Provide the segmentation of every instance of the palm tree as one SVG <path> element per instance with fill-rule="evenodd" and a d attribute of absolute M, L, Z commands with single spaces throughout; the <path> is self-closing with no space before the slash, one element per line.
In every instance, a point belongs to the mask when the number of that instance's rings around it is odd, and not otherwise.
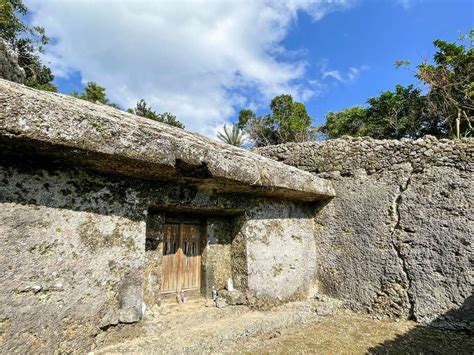
<path fill-rule="evenodd" d="M 240 129 L 238 125 L 234 124 L 231 130 L 227 128 L 227 125 L 224 125 L 223 130 L 223 132 L 218 132 L 217 137 L 222 141 L 228 144 L 229 144 L 240 147 L 243 145 L 244 141 L 243 133 Z"/>

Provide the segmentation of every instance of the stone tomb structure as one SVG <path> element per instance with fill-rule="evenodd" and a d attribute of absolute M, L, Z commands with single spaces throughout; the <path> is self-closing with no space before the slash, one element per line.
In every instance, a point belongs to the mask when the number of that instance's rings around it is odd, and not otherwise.
<path fill-rule="evenodd" d="M 180 129 L 129 114 L 104 105 L 98 105 L 59 94 L 38 91 L 0 79 L 0 346 L 3 352 L 63 351 L 88 350 L 98 332 L 116 324 L 138 322 L 149 307 L 159 306 L 164 292 L 173 294 L 182 289 L 209 297 L 212 287 L 223 289 L 228 278 L 232 278 L 236 288 L 253 296 L 279 301 L 304 298 L 315 283 L 317 263 L 314 216 L 335 194 L 330 182 L 306 172 L 244 150 L 216 142 Z"/>
<path fill-rule="evenodd" d="M 342 139 L 265 147 L 252 152 L 222 144 L 189 132 L 101 105 L 58 94 L 42 92 L 0 79 L 0 349 L 4 352 L 61 352 L 89 350 L 97 333 L 117 324 L 139 322 L 146 312 L 181 290 L 209 298 L 212 288 L 223 289 L 229 277 L 249 302 L 280 302 L 304 298 L 315 290 L 343 300 L 346 306 L 381 317 L 408 318 L 418 322 L 456 330 L 474 331 L 473 263 L 474 139 L 440 140 L 431 137 L 415 140 Z"/>

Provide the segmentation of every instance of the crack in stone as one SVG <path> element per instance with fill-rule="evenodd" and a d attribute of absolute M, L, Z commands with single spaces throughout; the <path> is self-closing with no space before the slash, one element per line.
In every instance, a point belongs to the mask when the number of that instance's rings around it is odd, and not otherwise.
<path fill-rule="evenodd" d="M 409 173 L 408 177 L 404 184 L 399 184 L 399 191 L 396 197 L 393 202 L 392 209 L 392 215 L 395 222 L 391 231 L 390 240 L 393 248 L 397 256 L 400 265 L 404 275 L 407 281 L 407 295 L 410 306 L 409 311 L 409 319 L 412 319 L 416 321 L 416 317 L 414 311 L 415 302 L 411 293 L 412 289 L 412 281 L 409 275 L 407 264 L 400 247 L 397 243 L 395 239 L 395 234 L 396 230 L 400 230 L 400 222 L 401 218 L 400 213 L 400 206 L 402 198 L 403 193 L 407 190 L 411 182 L 414 172 L 413 167 Z"/>

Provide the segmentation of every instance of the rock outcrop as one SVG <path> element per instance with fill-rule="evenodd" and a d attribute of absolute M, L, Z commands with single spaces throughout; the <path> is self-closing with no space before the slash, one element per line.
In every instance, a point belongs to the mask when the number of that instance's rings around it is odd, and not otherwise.
<path fill-rule="evenodd" d="M 211 189 L 227 192 L 250 192 L 270 196 L 309 201 L 332 198 L 334 192 L 329 182 L 297 169 L 264 158 L 240 148 L 217 142 L 175 127 L 143 118 L 103 105 L 95 104 L 64 95 L 35 90 L 0 79 L 0 145 L 3 149 L 20 144 L 22 153 L 30 147 L 35 153 L 57 158 L 98 171 L 149 179 L 197 181 Z M 9 148 L 14 151 L 19 148 Z"/>
<path fill-rule="evenodd" d="M 170 255 L 170 243 L 164 250 L 166 225 L 192 223 L 200 233 L 194 236 L 200 243 L 175 248 L 173 254 L 182 255 L 192 248 L 200 253 L 200 268 L 191 272 L 199 286 L 193 290 L 210 297 L 212 286 L 220 290 L 231 277 L 237 289 L 257 297 L 279 301 L 307 296 L 314 280 L 317 261 L 313 221 L 315 210 L 335 195 L 330 181 L 250 152 L 213 141 L 177 128 L 128 114 L 112 108 L 57 94 L 38 91 L 0 79 L 0 314 L 0 353 L 70 353 L 90 350 L 99 334 L 111 327 L 140 321 L 148 310 L 160 306 L 163 291 L 175 292 L 181 290 L 182 284 L 163 290 L 163 255 Z M 175 276 L 181 270 L 175 263 L 171 269 Z"/>
<path fill-rule="evenodd" d="M 327 178 L 333 182 L 337 196 L 316 217 L 317 228 L 316 237 L 319 263 L 318 278 L 321 290 L 331 295 L 345 299 L 355 310 L 363 310 L 381 316 L 412 318 L 421 323 L 429 323 L 455 329 L 472 329 L 473 325 L 468 316 L 473 310 L 462 305 L 471 294 L 474 286 L 472 275 L 474 220 L 473 208 L 474 194 L 474 139 L 456 141 L 426 137 L 418 140 L 375 140 L 366 138 L 329 140 L 321 143 L 288 144 L 256 149 L 260 154 L 313 173 L 317 176 Z M 463 308 L 459 313 L 451 311 Z"/>
<path fill-rule="evenodd" d="M 25 77 L 25 73 L 23 69 L 19 66 L 18 61 L 18 56 L 15 51 L 12 50 L 4 40 L 0 38 L 0 79 L 5 79 L 14 82 L 23 83 Z"/>

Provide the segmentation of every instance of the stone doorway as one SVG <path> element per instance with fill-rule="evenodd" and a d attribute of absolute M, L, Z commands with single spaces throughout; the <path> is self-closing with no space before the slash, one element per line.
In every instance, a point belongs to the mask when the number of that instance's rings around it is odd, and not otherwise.
<path fill-rule="evenodd" d="M 228 278 L 233 278 L 235 288 L 246 289 L 246 256 L 244 239 L 242 235 L 238 235 L 242 222 L 242 215 L 240 211 L 188 210 L 178 210 L 168 207 L 149 209 L 146 229 L 145 262 L 143 277 L 143 294 L 144 302 L 147 307 L 159 306 L 163 301 L 174 299 L 177 293 L 184 291 L 189 298 L 201 297 L 210 298 L 213 286 L 218 290 L 225 288 Z"/>

